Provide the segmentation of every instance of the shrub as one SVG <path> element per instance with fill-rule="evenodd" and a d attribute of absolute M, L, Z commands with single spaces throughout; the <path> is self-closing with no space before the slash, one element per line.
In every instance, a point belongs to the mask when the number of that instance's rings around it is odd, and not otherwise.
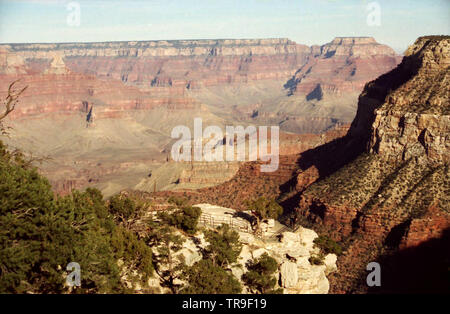
<path fill-rule="evenodd" d="M 175 211 L 174 213 L 161 212 L 157 215 L 162 221 L 164 223 L 168 225 L 173 226 L 189 234 L 194 234 L 197 230 L 197 226 L 199 218 L 201 214 L 201 209 L 198 207 L 185 206 L 180 209 Z"/>
<path fill-rule="evenodd" d="M 239 255 L 242 249 L 242 245 L 239 240 L 239 234 L 234 230 L 232 230 L 228 224 L 223 224 L 215 230 L 209 230 L 205 231 L 205 237 L 209 244 L 206 250 L 208 257 L 210 257 L 214 264 L 221 267 L 226 267 L 236 262 Z"/>
<path fill-rule="evenodd" d="M 311 256 L 308 260 L 309 261 L 311 265 L 323 265 L 324 263 L 324 255 L 320 253 L 321 254 Z"/>
<path fill-rule="evenodd" d="M 331 239 L 327 236 L 320 236 L 314 240 L 314 244 L 315 243 L 317 247 L 319 247 L 324 254 L 328 254 L 332 253 L 338 255 L 342 254 L 342 248 L 338 243 Z"/>
<path fill-rule="evenodd" d="M 216 265 L 209 259 L 202 259 L 187 270 L 184 275 L 184 279 L 189 283 L 188 286 L 182 289 L 180 293 L 189 294 L 236 294 L 241 292 L 242 288 L 239 282 L 231 273 Z"/>
<path fill-rule="evenodd" d="M 283 208 L 273 199 L 266 199 L 265 197 L 261 197 L 253 201 L 246 202 L 248 208 L 255 216 L 257 220 L 256 226 L 256 230 L 259 231 L 261 221 L 268 218 L 277 219 L 283 212 Z"/>
<path fill-rule="evenodd" d="M 282 289 L 273 290 L 276 284 L 276 279 L 273 275 L 278 268 L 278 264 L 275 259 L 270 257 L 266 252 L 257 259 L 253 259 L 246 264 L 248 271 L 242 277 L 242 279 L 248 287 L 252 290 L 263 294 L 274 293 L 282 293 Z"/>
<path fill-rule="evenodd" d="M 185 199 L 174 196 L 170 196 L 167 201 L 169 202 L 167 203 L 173 204 L 177 206 L 183 206 L 186 202 L 186 200 Z"/>

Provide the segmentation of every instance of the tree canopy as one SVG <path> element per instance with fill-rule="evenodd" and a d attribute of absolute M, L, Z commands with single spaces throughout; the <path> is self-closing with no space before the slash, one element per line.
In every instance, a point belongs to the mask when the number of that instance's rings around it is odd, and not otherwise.
<path fill-rule="evenodd" d="M 231 273 L 216 265 L 209 259 L 202 259 L 187 270 L 184 277 L 188 284 L 189 285 L 182 289 L 180 293 L 191 294 L 233 294 L 240 293 L 242 288 L 239 282 Z"/>
<path fill-rule="evenodd" d="M 242 248 L 242 244 L 239 240 L 239 234 L 234 230 L 230 228 L 229 224 L 223 224 L 215 229 L 217 230 L 209 230 L 205 231 L 205 237 L 209 244 L 206 249 L 207 255 L 212 260 L 214 264 L 220 267 L 226 267 L 236 262 L 238 257 L 241 252 Z"/>
<path fill-rule="evenodd" d="M 268 255 L 269 254 L 265 253 L 258 258 L 251 260 L 246 264 L 248 271 L 241 277 L 245 283 L 250 289 L 251 291 L 260 293 L 264 294 L 269 293 L 280 293 L 283 291 L 280 289 L 275 290 L 274 288 L 276 284 L 276 279 L 274 275 L 278 268 L 278 264 L 276 260 Z"/>
<path fill-rule="evenodd" d="M 41 176 L 36 169 L 25 162 L 23 155 L 11 154 L 0 141 L 0 217 L 0 293 L 59 293 L 68 292 L 68 288 L 65 284 L 66 266 L 71 262 L 77 262 L 81 268 L 81 287 L 74 290 L 78 292 L 98 293 L 107 292 L 111 293 L 124 291 L 125 287 L 120 280 L 120 270 L 117 261 L 122 259 L 137 269 L 146 279 L 152 272 L 152 250 L 129 231 L 116 226 L 100 191 L 93 189 L 88 189 L 84 192 L 75 191 L 64 197 L 55 196 L 47 179 Z"/>

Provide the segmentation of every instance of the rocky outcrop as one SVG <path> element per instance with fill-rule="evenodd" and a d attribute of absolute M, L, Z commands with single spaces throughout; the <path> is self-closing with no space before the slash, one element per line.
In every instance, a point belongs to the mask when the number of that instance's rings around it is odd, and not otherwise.
<path fill-rule="evenodd" d="M 53 59 L 50 64 L 49 68 L 47 68 L 44 72 L 44 74 L 60 74 L 58 75 L 65 74 L 69 74 L 70 72 L 63 60 L 63 56 L 61 54 L 55 53 L 54 54 Z"/>
<path fill-rule="evenodd" d="M 328 94 L 339 94 L 352 92 L 360 93 L 366 82 L 373 79 L 395 67 L 400 60 L 392 48 L 378 43 L 371 37 L 338 37 L 331 42 L 315 49 L 312 49 L 312 55 L 306 64 L 301 67 L 286 85 L 289 90 L 289 94 L 303 94 L 308 100 L 316 98 L 320 95 L 320 100 Z"/>
<path fill-rule="evenodd" d="M 313 244 L 318 235 L 311 229 L 301 228 L 295 232 L 283 232 L 279 241 L 264 241 L 248 233 L 240 232 L 240 241 L 242 244 L 242 249 L 237 261 L 230 270 L 233 275 L 240 281 L 243 287 L 243 293 L 250 293 L 242 281 L 242 275 L 248 270 L 246 266 L 248 262 L 259 257 L 265 253 L 274 258 L 277 262 L 279 266 L 277 270 L 273 275 L 277 280 L 276 288 L 281 288 L 284 294 L 327 294 L 330 286 L 327 277 L 337 270 L 336 261 L 336 255 L 332 254 L 326 254 L 321 265 L 314 265 L 309 262 L 310 256 L 315 256 L 321 251 Z M 196 262 L 202 259 L 202 251 L 210 244 L 206 241 L 203 233 L 199 232 L 194 236 L 189 237 L 179 234 L 185 240 L 180 250 L 175 254 L 174 259 L 177 260 L 181 255 L 187 266 L 191 266 Z M 149 279 L 148 286 L 154 291 L 165 293 L 169 292 L 168 288 L 163 287 L 157 276 Z M 176 282 L 180 284 L 187 284 L 186 282 L 180 281 Z M 138 287 L 137 291 L 144 287 Z"/>
<path fill-rule="evenodd" d="M 22 56 L 12 53 L 9 46 L 0 46 L 0 74 L 2 73 L 10 75 L 25 74 L 27 73 L 27 67 Z"/>
<path fill-rule="evenodd" d="M 338 260 L 339 273 L 332 277 L 332 292 L 403 291 L 440 291 L 443 287 L 442 278 L 433 273 L 427 284 L 410 277 L 401 287 L 393 282 L 405 271 L 395 262 L 408 256 L 420 263 L 431 266 L 417 270 L 420 276 L 442 268 L 448 256 L 440 254 L 440 247 L 448 245 L 447 233 L 450 226 L 450 211 L 448 198 L 449 156 L 449 96 L 447 83 L 449 72 L 449 48 L 450 41 L 448 37 L 420 37 L 407 52 L 401 64 L 394 70 L 367 84 L 359 99 L 358 112 L 347 135 L 340 144 L 348 150 L 363 152 L 352 161 L 344 156 L 344 151 L 329 146 L 329 152 L 336 159 L 347 160 L 347 164 L 328 176 L 310 186 L 301 194 L 298 209 L 298 218 L 308 225 L 314 226 L 347 246 L 347 250 Z M 390 278 L 384 287 L 369 289 L 365 283 L 365 265 L 372 261 L 379 261 L 382 268 L 399 267 L 396 271 L 389 270 Z"/>
<path fill-rule="evenodd" d="M 450 77 L 450 40 L 434 40 L 422 38 L 407 50 L 405 59 L 397 71 L 403 71 L 407 68 L 415 72 L 412 78 L 390 94 L 382 105 L 375 110 L 375 120 L 373 124 L 372 136 L 369 143 L 369 151 L 390 159 L 402 161 L 423 156 L 427 162 L 439 164 L 448 163 L 450 159 L 450 113 L 449 98 L 450 88 L 448 84 Z"/>
<path fill-rule="evenodd" d="M 13 137 L 10 143 L 27 151 L 39 149 L 43 156 L 48 156 L 75 175 L 67 177 L 44 164 L 43 168 L 58 188 L 66 192 L 73 188 L 94 185 L 108 194 L 121 188 L 132 188 L 143 179 L 146 190 L 154 190 L 155 177 L 145 180 L 149 170 L 164 164 L 167 153 L 161 153 L 171 143 L 170 132 L 177 125 L 191 125 L 194 117 L 202 117 L 205 123 L 212 125 L 280 125 L 282 130 L 298 133 L 318 133 L 339 126 L 342 116 L 353 117 L 355 101 L 333 99 L 328 108 L 324 105 L 316 106 L 317 96 L 300 106 L 284 93 L 283 84 L 308 62 L 321 58 L 320 50 L 301 45 L 287 39 L 259 39 L 255 40 L 216 40 L 41 44 L 22 44 L 0 45 L 0 97 L 4 96 L 11 81 L 21 77 L 21 84 L 29 86 L 10 117 L 21 136 Z M 85 172 L 98 173 L 94 168 L 80 169 L 81 165 L 95 165 L 90 158 L 104 154 L 114 159 L 118 156 L 107 151 L 113 147 L 128 151 L 128 161 L 142 160 L 143 143 L 148 143 L 147 160 L 133 175 L 142 176 L 135 180 L 128 178 L 110 188 L 110 170 L 115 169 L 114 164 L 92 177 L 85 177 Z M 203 187 L 222 183 L 236 174 L 237 165 L 230 165 L 226 171 L 221 171 L 220 166 L 198 164 L 190 168 L 173 180 L 168 176 L 156 184 L 158 189 L 168 186 L 175 187 L 181 182 L 184 187 Z M 323 143 L 321 138 L 313 134 L 305 134 L 299 141 L 285 138 L 287 145 L 280 147 L 282 154 L 295 154 Z M 278 174 L 271 174 L 282 179 L 292 174 L 284 165 Z M 322 102 L 327 100 L 327 88 L 325 82 L 320 84 L 319 96 L 323 95 Z M 336 42 L 326 49 L 340 50 L 349 44 Z M 336 53 L 361 55 L 356 48 Z M 73 163 L 73 155 L 81 161 L 76 167 Z M 35 136 L 37 132 L 46 134 L 45 139 Z M 366 43 L 364 47 L 372 47 L 374 43 Z M 389 53 L 377 50 L 378 54 Z M 108 180 L 103 174 L 108 172 Z"/>
<path fill-rule="evenodd" d="M 251 39 L 247 40 L 200 40 L 120 42 L 60 44 L 14 44 L 9 46 L 12 51 L 23 58 L 35 63 L 49 58 L 49 54 L 56 52 L 64 56 L 70 69 L 75 72 L 95 75 L 102 78 L 106 77 L 120 80 L 126 83 L 157 87 L 180 87 L 188 89 L 193 89 L 203 86 L 219 85 L 235 82 L 247 82 L 255 80 L 280 79 L 286 79 L 297 68 L 302 65 L 309 52 L 309 48 L 286 39 Z"/>
<path fill-rule="evenodd" d="M 327 277 L 330 273 L 336 271 L 336 255 L 330 253 L 324 257 L 324 261 L 322 265 L 314 265 L 310 263 L 309 258 L 318 254 L 320 250 L 316 248 L 313 242 L 318 236 L 312 229 L 301 228 L 295 232 L 283 232 L 278 242 L 268 242 L 264 243 L 256 238 L 247 235 L 241 238 L 245 245 L 239 258 L 241 264 L 244 266 L 246 262 L 252 258 L 257 258 L 264 253 L 268 253 L 271 256 L 276 259 L 280 266 L 276 275 L 279 279 L 280 286 L 287 294 L 326 294 L 329 290 L 329 283 Z"/>

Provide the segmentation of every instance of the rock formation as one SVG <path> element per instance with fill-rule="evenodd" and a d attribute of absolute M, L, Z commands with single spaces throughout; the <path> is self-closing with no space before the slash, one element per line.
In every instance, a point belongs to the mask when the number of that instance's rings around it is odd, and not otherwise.
<path fill-rule="evenodd" d="M 44 74 L 59 74 L 57 75 L 65 74 L 69 74 L 70 70 L 67 68 L 65 63 L 61 54 L 55 53 L 51 62 L 49 68 L 44 71 Z"/>
<path fill-rule="evenodd" d="M 249 40 L 229 40 L 155 41 L 125 42 L 57 44 L 12 44 L 11 49 L 19 55 L 35 62 L 44 59 L 48 59 L 49 52 L 56 52 L 64 56 L 68 65 L 74 72 L 92 74 L 101 77 L 113 78 L 125 82 L 141 85 L 183 87 L 196 88 L 200 86 L 207 86 L 235 82 L 246 82 L 250 80 L 273 79 L 283 79 L 289 76 L 291 72 L 302 64 L 309 53 L 309 48 L 286 39 L 251 39 Z"/>
<path fill-rule="evenodd" d="M 400 61 L 393 49 L 387 46 L 377 43 L 374 38 L 368 37 L 338 37 L 331 42 L 320 47 L 317 52 L 310 56 L 307 63 L 300 68 L 286 86 L 291 94 L 296 94 L 301 93 L 308 95 L 312 92 L 319 86 L 326 93 L 339 94 L 351 92 L 355 92 L 360 93 L 365 83 L 392 69 Z"/>
<path fill-rule="evenodd" d="M 330 287 L 327 277 L 337 270 L 335 254 L 326 254 L 321 265 L 314 265 L 309 260 L 311 256 L 316 256 L 320 251 L 313 242 L 318 236 L 312 229 L 301 228 L 294 232 L 283 232 L 280 236 L 280 240 L 273 240 L 269 241 L 258 238 L 248 233 L 240 232 L 240 241 L 243 245 L 242 250 L 235 265 L 231 269 L 232 274 L 240 281 L 243 287 L 243 293 L 250 293 L 242 282 L 242 276 L 247 270 L 246 263 L 251 260 L 255 259 L 266 253 L 277 261 L 279 268 L 273 275 L 277 280 L 276 288 L 282 288 L 283 293 L 288 294 L 327 294 Z M 196 235 L 189 237 L 180 233 L 178 234 L 185 239 L 181 249 L 175 254 L 174 259 L 181 254 L 187 266 L 191 266 L 196 262 L 202 259 L 202 251 L 210 244 L 206 241 L 203 232 L 197 232 Z M 148 286 L 154 291 L 165 293 L 170 291 L 162 285 L 157 275 L 148 280 Z M 182 284 L 186 282 L 180 281 L 176 283 Z M 138 290 L 143 289 L 140 286 Z"/>
<path fill-rule="evenodd" d="M 27 73 L 27 67 L 23 58 L 19 55 L 12 53 L 9 46 L 0 46 L 0 74 L 3 73 L 10 75 L 25 74 Z"/>
<path fill-rule="evenodd" d="M 205 125 L 280 125 L 281 129 L 297 133 L 308 133 L 297 148 L 290 144 L 291 155 L 309 148 L 310 136 L 315 146 L 320 137 L 308 134 L 332 129 L 354 116 L 356 100 L 340 94 L 330 100 L 327 88 L 328 84 L 347 85 L 347 77 L 324 79 L 314 86 L 309 100 L 303 95 L 287 96 L 283 85 L 307 64 L 320 63 L 323 57 L 317 47 L 307 47 L 286 39 L 259 39 L 255 40 L 212 40 L 45 44 L 22 44 L 0 45 L 0 98 L 11 81 L 21 77 L 21 84 L 29 86 L 20 103 L 10 117 L 17 133 L 9 140 L 11 144 L 27 151 L 36 150 L 58 162 L 59 168 L 44 164 L 42 168 L 55 186 L 67 192 L 73 187 L 96 186 L 108 194 L 136 186 L 152 170 L 184 172 L 181 176 L 165 176 L 162 182 L 144 182 L 144 189 L 171 187 L 202 187 L 221 183 L 232 177 L 237 171 L 236 164 L 223 173 L 218 165 L 197 165 L 183 169 L 166 169 L 167 148 L 171 145 L 170 131 L 177 125 L 191 126 L 194 117 L 202 117 Z M 396 65 L 391 50 L 374 42 L 351 44 L 334 40 L 326 52 L 337 49 L 340 59 L 326 65 L 334 69 L 342 66 L 347 54 L 354 54 L 366 58 L 355 63 L 356 67 L 369 68 L 378 73 Z M 122 180 L 127 170 L 120 165 L 129 162 L 134 178 Z M 376 52 L 378 57 L 368 58 L 355 46 L 363 46 L 367 53 Z M 95 116 L 95 126 L 86 118 L 93 105 Z M 320 69 L 307 74 L 317 78 Z M 357 76 L 359 84 L 370 77 Z M 121 148 L 121 154 L 111 153 L 116 148 Z M 70 156 L 78 156 L 76 165 Z M 178 180 L 181 184 L 172 184 Z"/>
<path fill-rule="evenodd" d="M 449 91 L 448 86 L 450 37 L 420 37 L 396 68 L 366 85 L 359 98 L 357 114 L 346 136 L 330 138 L 326 142 L 298 155 L 280 157 L 280 171 L 268 176 L 258 175 L 258 165 L 253 163 L 242 165 L 235 177 L 224 184 L 195 193 L 184 192 L 185 197 L 194 201 L 211 202 L 224 206 L 245 209 L 245 200 L 263 196 L 277 198 L 285 210 L 282 220 L 287 224 L 301 225 L 327 235 L 343 245 L 344 253 L 337 258 L 338 271 L 330 276 L 330 291 L 335 293 L 392 292 L 439 292 L 448 291 L 448 268 L 450 239 L 449 160 Z M 382 287 L 368 287 L 366 283 L 366 265 L 371 262 L 377 262 L 381 264 Z M 285 272 L 293 274 L 293 265 L 287 264 L 282 268 Z"/>
<path fill-rule="evenodd" d="M 449 97 L 448 86 L 450 38 L 444 37 L 421 37 L 408 50 L 401 64 L 392 71 L 367 84 L 359 99 L 358 112 L 342 145 L 354 151 L 362 151 L 361 155 L 337 171 L 307 188 L 300 198 L 298 215 L 316 226 L 323 226 L 323 231 L 347 245 L 347 250 L 338 262 L 340 273 L 333 278 L 334 292 L 360 292 L 369 290 L 365 283 L 365 266 L 372 261 L 378 261 L 385 270 L 385 284 L 369 291 L 440 291 L 446 286 L 443 270 L 448 253 L 440 250 L 448 245 L 448 231 L 450 226 L 449 189 Z M 400 266 L 399 261 L 405 262 L 407 258 L 415 260 L 409 265 Z M 343 154 L 339 155 L 339 150 L 331 151 L 335 158 L 343 158 Z M 415 274 L 406 275 L 415 268 Z"/>

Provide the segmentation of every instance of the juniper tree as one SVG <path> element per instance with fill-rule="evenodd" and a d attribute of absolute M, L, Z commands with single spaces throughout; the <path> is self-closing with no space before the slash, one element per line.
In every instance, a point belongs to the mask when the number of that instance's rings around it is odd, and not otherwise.
<path fill-rule="evenodd" d="M 186 294 L 236 294 L 241 292 L 242 288 L 238 280 L 233 276 L 231 272 L 225 270 L 221 267 L 214 264 L 212 260 L 208 259 L 202 259 L 186 270 L 183 277 L 189 284 L 179 292 Z"/>
<path fill-rule="evenodd" d="M 256 226 L 255 230 L 256 232 L 260 231 L 260 225 L 261 221 L 269 218 L 276 219 L 283 213 L 283 208 L 273 199 L 268 199 L 264 197 L 261 197 L 253 201 L 248 201 L 247 204 L 248 209 L 252 212 L 256 219 Z"/>
<path fill-rule="evenodd" d="M 169 288 L 174 294 L 177 293 L 181 286 L 175 281 L 181 277 L 186 265 L 182 254 L 176 255 L 177 252 L 182 249 L 182 246 L 185 241 L 177 232 L 177 231 L 174 227 L 165 225 L 161 226 L 153 225 L 153 229 L 149 235 L 148 244 L 155 248 L 156 252 L 153 260 L 154 262 L 155 269 L 162 281 L 163 285 Z"/>
<path fill-rule="evenodd" d="M 239 234 L 234 230 L 230 228 L 229 224 L 223 224 L 215 229 L 217 230 L 209 230 L 205 231 L 205 237 L 209 244 L 206 250 L 207 256 L 211 259 L 214 264 L 220 267 L 225 268 L 232 264 L 236 262 L 239 255 L 242 249 L 242 245 L 239 240 Z"/>
<path fill-rule="evenodd" d="M 183 206 L 182 208 L 170 213 L 164 212 L 159 213 L 158 217 L 163 223 L 168 225 L 173 226 L 191 235 L 195 234 L 197 230 L 197 226 L 199 218 L 201 214 L 201 210 L 199 207 Z"/>
<path fill-rule="evenodd" d="M 278 268 L 278 264 L 276 260 L 268 255 L 269 254 L 265 253 L 258 258 L 249 261 L 246 266 L 248 270 L 244 275 L 243 273 L 242 279 L 244 282 L 250 289 L 253 293 L 257 292 L 262 294 L 273 293 L 280 293 L 283 291 L 280 289 L 274 289 L 276 283 L 276 279 L 274 275 Z"/>

